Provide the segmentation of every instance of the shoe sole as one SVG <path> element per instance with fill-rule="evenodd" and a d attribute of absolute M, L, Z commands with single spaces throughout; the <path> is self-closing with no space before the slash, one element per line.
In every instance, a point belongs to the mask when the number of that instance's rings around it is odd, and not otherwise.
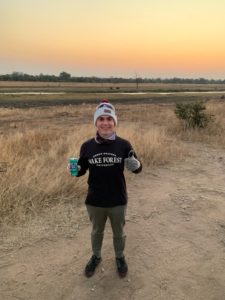
<path fill-rule="evenodd" d="M 101 260 L 100 260 L 97 265 L 94 271 L 88 271 L 84 270 L 84 275 L 88 278 L 93 276 L 96 270 L 101 262 Z"/>
<path fill-rule="evenodd" d="M 88 278 L 92 277 L 93 276 L 95 272 L 84 272 L 84 275 Z"/>
<path fill-rule="evenodd" d="M 118 272 L 119 276 L 122 278 L 126 277 L 127 275 L 127 273 L 124 273 Z"/>

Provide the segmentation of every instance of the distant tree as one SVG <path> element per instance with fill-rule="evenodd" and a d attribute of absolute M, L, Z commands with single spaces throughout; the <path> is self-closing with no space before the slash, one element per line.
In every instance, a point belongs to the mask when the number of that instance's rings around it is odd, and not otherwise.
<path fill-rule="evenodd" d="M 12 80 L 18 81 L 23 80 L 23 73 L 21 72 L 13 72 L 11 75 Z"/>
<path fill-rule="evenodd" d="M 142 80 L 142 78 L 138 76 L 138 73 L 135 73 L 135 77 L 136 87 L 137 90 L 139 88 L 139 84 Z"/>
<path fill-rule="evenodd" d="M 59 75 L 60 82 L 61 81 L 70 81 L 71 77 L 71 75 L 69 73 L 65 72 L 61 72 Z"/>
<path fill-rule="evenodd" d="M 69 82 L 82 82 L 105 83 L 109 83 L 113 84 L 122 83 L 135 83 L 138 90 L 140 83 L 172 83 L 203 84 L 225 84 L 225 79 L 216 79 L 218 80 L 200 78 L 196 79 L 190 78 L 176 78 L 178 77 L 170 78 L 164 78 L 166 79 L 158 78 L 143 78 L 139 77 L 137 73 L 135 73 L 135 77 L 131 78 L 113 77 L 114 76 L 108 77 L 98 77 L 94 76 L 88 77 L 89 76 L 77 77 L 73 77 L 68 73 L 63 71 L 58 76 L 45 74 L 35 75 L 31 75 L 20 72 L 14 72 L 10 74 L 0 75 L 0 81 L 33 81 L 56 82 L 60 81 Z"/>

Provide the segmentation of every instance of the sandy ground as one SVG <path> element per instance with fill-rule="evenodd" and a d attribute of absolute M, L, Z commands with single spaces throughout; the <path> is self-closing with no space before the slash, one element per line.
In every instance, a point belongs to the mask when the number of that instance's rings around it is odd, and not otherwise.
<path fill-rule="evenodd" d="M 116 272 L 112 242 L 112 236 L 109 224 L 107 224 L 103 248 L 103 261 L 92 278 L 88 279 L 83 276 L 83 269 L 90 256 L 90 227 L 88 219 L 77 227 L 76 234 L 71 236 L 66 234 L 60 236 L 54 235 L 33 241 L 26 245 L 0 251 L 0 299 L 5 300 L 69 300 L 108 299 L 115 300 L 119 299 L 128 300 L 150 299 L 159 300 L 225 300 L 225 156 L 225 152 L 210 148 L 197 144 L 187 145 L 194 153 L 193 157 L 189 157 L 181 163 L 155 169 L 144 168 L 142 173 L 133 177 L 128 183 L 129 199 L 126 227 L 127 240 L 126 255 L 129 266 L 129 272 L 127 277 L 123 279 L 119 278 Z M 85 209 L 83 205 L 80 209 L 85 214 Z"/>

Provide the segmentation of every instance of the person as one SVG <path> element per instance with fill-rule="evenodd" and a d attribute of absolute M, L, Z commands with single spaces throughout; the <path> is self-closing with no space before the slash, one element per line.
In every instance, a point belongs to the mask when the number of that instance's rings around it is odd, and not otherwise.
<path fill-rule="evenodd" d="M 109 217 L 113 234 L 113 242 L 115 254 L 115 258 L 118 274 L 122 277 L 127 276 L 128 268 L 124 253 L 126 236 L 124 230 L 126 209 L 127 205 L 127 194 L 126 183 L 124 173 L 124 166 L 133 173 L 139 173 L 142 169 L 142 165 L 140 161 L 137 157 L 130 142 L 118 136 L 115 131 L 117 123 L 117 117 L 115 107 L 107 100 L 102 100 L 95 110 L 94 117 L 94 124 L 97 128 L 97 132 L 95 137 L 88 140 L 81 145 L 80 152 L 80 156 L 78 162 L 78 172 L 77 177 L 83 176 L 89 169 L 88 186 L 88 191 L 85 203 L 90 220 L 92 224 L 91 240 L 92 250 L 92 255 L 85 268 L 84 272 L 87 277 L 91 277 L 94 273 L 96 268 L 101 261 L 101 251 L 106 221 Z"/>

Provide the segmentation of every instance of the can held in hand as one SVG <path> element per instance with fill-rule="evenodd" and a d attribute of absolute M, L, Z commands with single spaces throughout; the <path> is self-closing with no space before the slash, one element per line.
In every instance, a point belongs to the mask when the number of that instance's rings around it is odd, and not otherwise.
<path fill-rule="evenodd" d="M 77 176 L 78 174 L 78 159 L 73 157 L 71 158 L 70 159 L 70 170 L 71 176 Z"/>

